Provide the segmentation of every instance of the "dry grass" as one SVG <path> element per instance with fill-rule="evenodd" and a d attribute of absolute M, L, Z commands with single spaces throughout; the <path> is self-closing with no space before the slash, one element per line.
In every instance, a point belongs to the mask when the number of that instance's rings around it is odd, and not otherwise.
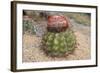
<path fill-rule="evenodd" d="M 85 13 L 71 12 L 52 12 L 46 11 L 48 12 L 45 11 L 42 13 L 46 14 L 47 13 L 49 15 L 62 15 L 70 18 L 75 20 L 77 23 L 85 25 L 90 25 L 91 23 L 90 19 L 91 21 L 91 15 L 89 13 Z M 40 21 L 44 20 L 45 16 L 42 16 L 42 17 L 38 14 L 41 14 L 39 13 L 43 11 L 29 11 L 28 15 L 32 17 L 34 20 L 38 22 L 39 21 Z M 27 12 L 27 11 L 26 10 L 26 12 Z"/>
<path fill-rule="evenodd" d="M 90 19 L 91 21 L 90 16 L 91 15 L 84 13 L 64 13 L 64 15 L 70 17 L 68 18 L 74 19 L 77 23 L 87 25 L 89 26 L 91 23 Z"/>

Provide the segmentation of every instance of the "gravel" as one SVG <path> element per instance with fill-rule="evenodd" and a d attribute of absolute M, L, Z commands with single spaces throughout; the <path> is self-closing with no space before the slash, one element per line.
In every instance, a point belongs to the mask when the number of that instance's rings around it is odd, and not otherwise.
<path fill-rule="evenodd" d="M 51 57 L 46 55 L 42 49 L 41 47 L 40 49 L 41 43 L 41 38 L 40 36 L 42 35 L 38 36 L 34 35 L 29 35 L 31 34 L 25 33 L 23 36 L 23 44 L 22 57 L 22 61 L 25 62 L 38 62 L 51 61 L 55 61 L 70 60 L 83 60 L 90 59 L 91 57 L 90 53 L 91 54 L 90 50 L 91 52 L 90 41 L 91 43 L 90 38 L 90 26 L 86 26 L 81 24 L 76 23 L 74 20 L 71 20 L 72 25 L 73 23 L 72 28 L 73 29 L 75 36 L 76 34 L 77 46 L 74 51 L 73 53 L 63 57 L 58 57 L 60 58 L 56 57 Z"/>

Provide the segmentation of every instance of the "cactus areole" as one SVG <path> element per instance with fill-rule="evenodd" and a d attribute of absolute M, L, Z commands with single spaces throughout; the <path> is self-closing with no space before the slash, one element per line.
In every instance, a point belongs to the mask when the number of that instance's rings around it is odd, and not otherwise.
<path fill-rule="evenodd" d="M 65 31 L 68 27 L 68 19 L 67 21 L 66 17 L 62 16 L 54 15 L 50 16 L 48 16 L 47 30 L 53 32 L 61 32 Z"/>

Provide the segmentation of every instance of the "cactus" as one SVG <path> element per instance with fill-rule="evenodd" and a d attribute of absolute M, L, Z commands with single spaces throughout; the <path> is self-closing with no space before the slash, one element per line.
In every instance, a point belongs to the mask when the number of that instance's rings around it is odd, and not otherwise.
<path fill-rule="evenodd" d="M 60 32 L 58 33 L 52 32 L 48 32 L 44 35 L 43 40 L 42 44 L 43 43 L 44 52 L 45 51 L 47 55 L 52 56 L 59 56 L 57 57 L 62 56 L 63 56 L 67 54 L 67 55 L 72 52 L 73 52 L 74 48 L 75 50 L 76 43 L 76 39 L 74 34 L 72 30 L 68 29 L 64 32 Z"/>

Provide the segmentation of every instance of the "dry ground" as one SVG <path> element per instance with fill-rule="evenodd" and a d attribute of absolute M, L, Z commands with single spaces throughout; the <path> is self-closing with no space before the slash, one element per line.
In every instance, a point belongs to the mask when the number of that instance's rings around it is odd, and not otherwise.
<path fill-rule="evenodd" d="M 71 20 L 72 25 L 73 23 L 72 28 L 73 29 L 75 36 L 76 34 L 77 44 L 77 48 L 75 48 L 75 51 L 71 54 L 67 55 L 69 56 L 58 58 L 56 57 L 54 58 L 47 56 L 40 47 L 41 42 L 41 38 L 36 36 L 37 35 L 33 35 L 27 34 L 27 33 L 23 35 L 23 54 L 22 52 L 23 56 L 23 62 L 37 62 L 41 61 L 39 62 L 46 61 L 53 61 L 57 60 L 55 61 L 66 60 L 78 60 L 89 59 L 91 58 L 90 53 L 90 49 L 91 51 L 90 46 L 90 41 L 91 43 L 90 38 L 90 26 L 85 26 L 81 24 L 76 23 L 74 20 Z"/>

